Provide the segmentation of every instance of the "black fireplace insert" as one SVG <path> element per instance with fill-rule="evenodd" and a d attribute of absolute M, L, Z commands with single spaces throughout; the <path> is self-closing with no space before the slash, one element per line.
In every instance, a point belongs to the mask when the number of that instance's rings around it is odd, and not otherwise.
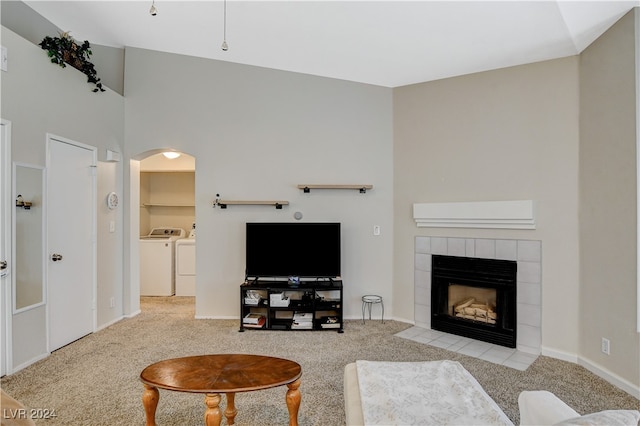
<path fill-rule="evenodd" d="M 516 348 L 516 290 L 517 262 L 509 260 L 474 258 L 438 255 L 432 255 L 431 329 L 467 337 L 512 348 Z"/>

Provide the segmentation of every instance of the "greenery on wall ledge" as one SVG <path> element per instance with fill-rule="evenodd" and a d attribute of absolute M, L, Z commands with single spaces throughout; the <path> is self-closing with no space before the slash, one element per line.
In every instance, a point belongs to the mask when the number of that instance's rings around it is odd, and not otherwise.
<path fill-rule="evenodd" d="M 87 82 L 95 84 L 94 92 L 103 92 L 105 91 L 93 65 L 89 60 L 91 54 L 90 43 L 85 40 L 81 45 L 69 35 L 69 32 L 60 33 L 60 37 L 54 37 L 46 36 L 39 44 L 43 49 L 48 51 L 48 56 L 52 63 L 57 64 L 63 68 L 68 64 L 82 72 L 88 77 Z"/>

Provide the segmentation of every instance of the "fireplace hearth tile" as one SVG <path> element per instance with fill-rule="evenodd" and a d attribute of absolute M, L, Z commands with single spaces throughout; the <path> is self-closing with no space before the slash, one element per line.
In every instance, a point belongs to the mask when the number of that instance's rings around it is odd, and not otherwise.
<path fill-rule="evenodd" d="M 524 363 L 529 363 L 529 364 L 533 362 L 537 359 L 537 355 L 521 352 L 523 351 L 515 351 L 509 358 L 508 360 L 513 362 Z"/>
<path fill-rule="evenodd" d="M 522 363 L 514 361 L 508 359 L 501 364 L 502 365 L 521 371 L 526 371 L 526 369 L 532 364 L 530 363 Z"/>
<path fill-rule="evenodd" d="M 535 283 L 525 283 L 519 282 L 517 289 L 517 303 L 526 303 L 532 305 L 537 305 L 539 310 L 541 303 L 541 296 L 540 285 Z"/>
<path fill-rule="evenodd" d="M 395 336 L 404 338 L 411 339 L 419 335 L 423 335 L 425 330 L 421 328 L 417 327 L 412 327 L 407 329 L 406 329 L 396 334 Z"/>
<path fill-rule="evenodd" d="M 539 306 L 522 303 L 517 303 L 517 324 L 521 324 L 528 325 L 534 327 L 540 327 L 541 323 L 541 319 Z"/>
<path fill-rule="evenodd" d="M 541 348 L 541 343 L 540 328 L 534 327 L 529 325 L 518 323 L 517 326 L 518 330 L 517 341 L 517 346 L 520 347 L 521 345 L 534 348 Z"/>
<path fill-rule="evenodd" d="M 541 270 L 540 263 L 535 262 L 519 261 L 518 264 L 517 278 L 518 282 L 535 283 L 541 283 Z"/>
<path fill-rule="evenodd" d="M 456 351 L 458 353 L 476 358 L 480 359 L 480 358 L 483 354 L 489 350 L 489 348 L 483 347 L 479 347 L 473 346 L 468 344 Z"/>
<path fill-rule="evenodd" d="M 486 351 L 486 352 L 479 356 L 479 359 L 497 364 L 503 364 L 509 358 L 510 354 L 492 353 L 491 350 Z"/>
<path fill-rule="evenodd" d="M 421 305 L 430 306 L 431 302 L 431 287 L 429 282 L 429 286 L 416 286 L 414 295 L 415 299 L 415 303 Z"/>
<path fill-rule="evenodd" d="M 431 254 L 437 254 L 446 255 L 447 253 L 447 238 L 439 237 L 431 237 Z"/>
<path fill-rule="evenodd" d="M 479 359 L 488 360 L 492 362 L 500 364 L 504 362 L 512 356 L 516 351 L 515 349 L 492 347 L 484 353 Z"/>
<path fill-rule="evenodd" d="M 495 245 L 496 240 L 490 239 L 476 239 L 476 253 L 475 257 L 479 258 L 494 259 L 496 258 L 496 243 Z"/>
<path fill-rule="evenodd" d="M 475 239 L 466 238 L 465 241 L 466 250 L 465 255 L 467 257 L 476 257 L 475 252 Z"/>
<path fill-rule="evenodd" d="M 442 341 L 438 339 L 428 342 L 424 342 L 432 346 L 437 347 L 443 349 L 448 349 L 451 345 L 452 347 L 453 343 Z"/>
<path fill-rule="evenodd" d="M 431 272 L 429 271 L 425 271 L 415 270 L 415 277 L 414 275 L 415 283 L 415 287 L 428 288 L 430 292 L 431 284 Z"/>
<path fill-rule="evenodd" d="M 536 262 L 541 263 L 541 242 L 533 240 L 518 240 L 518 260 L 525 261 Z"/>
<path fill-rule="evenodd" d="M 497 259 L 512 260 L 517 260 L 517 240 L 496 240 L 496 245 L 495 256 Z"/>
<path fill-rule="evenodd" d="M 448 238 L 447 243 L 447 255 L 454 256 L 466 256 L 466 240 L 461 238 Z"/>
<path fill-rule="evenodd" d="M 417 253 L 419 254 L 415 254 L 415 270 L 430 272 L 431 270 L 432 256 L 429 254 L 423 254 Z"/>
<path fill-rule="evenodd" d="M 526 370 L 533 362 L 537 359 L 538 355 L 521 351 L 520 349 L 513 349 L 476 340 L 465 337 L 450 334 L 418 326 L 414 326 L 395 334 L 395 336 L 413 341 L 418 343 L 440 348 L 464 355 L 469 356 L 522 371 Z"/>
<path fill-rule="evenodd" d="M 431 237 L 416 236 L 415 241 L 415 253 L 421 253 L 426 254 L 431 253 Z"/>

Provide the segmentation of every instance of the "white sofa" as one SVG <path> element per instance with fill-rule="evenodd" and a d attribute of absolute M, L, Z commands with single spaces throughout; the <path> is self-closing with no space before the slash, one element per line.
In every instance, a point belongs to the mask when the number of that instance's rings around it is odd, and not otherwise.
<path fill-rule="evenodd" d="M 518 399 L 521 425 L 531 426 L 556 425 L 604 425 L 637 426 L 640 418 L 640 412 L 633 410 L 618 410 L 608 411 L 582 416 L 550 392 L 546 391 L 525 391 L 520 394 Z M 344 370 L 344 393 L 346 422 L 348 426 L 364 425 L 365 421 L 357 363 L 349 363 Z M 471 421 L 475 424 L 494 424 L 493 419 L 500 424 L 511 424 L 497 404 L 482 390 L 478 395 L 491 401 L 484 405 L 490 410 L 497 410 L 496 416 L 488 421 L 486 416 Z M 428 380 L 418 373 L 412 378 L 411 383 L 422 383 L 425 388 L 436 382 L 430 376 Z M 467 375 L 460 376 L 460 381 L 468 381 L 467 387 L 479 387 L 480 385 L 460 366 Z M 431 390 L 436 397 L 445 399 L 448 397 L 442 394 L 442 387 Z M 442 419 L 442 416 L 438 417 L 431 412 L 428 417 Z M 387 396 L 384 396 L 377 400 L 386 403 Z M 418 401 L 422 404 L 422 399 L 416 397 L 413 401 Z M 424 417 L 420 423 L 410 423 L 425 425 Z M 369 421 L 367 424 L 386 424 Z M 390 405 L 391 409 L 397 410 L 397 406 Z M 438 425 L 447 423 L 439 420 Z M 378 389 L 386 389 L 382 385 Z M 431 406 L 426 410 L 434 410 Z M 442 361 L 435 361 L 431 363 L 439 363 Z M 403 421 L 402 424 L 411 424 Z M 434 388 L 440 385 L 434 384 Z M 389 392 L 387 389 L 381 392 Z M 417 394 L 413 392 L 408 395 Z"/>

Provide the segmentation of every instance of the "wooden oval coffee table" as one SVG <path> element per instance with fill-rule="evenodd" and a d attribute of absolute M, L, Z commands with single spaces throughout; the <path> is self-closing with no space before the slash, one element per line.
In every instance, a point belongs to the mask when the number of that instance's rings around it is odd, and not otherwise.
<path fill-rule="evenodd" d="M 289 426 L 298 426 L 297 417 L 301 399 L 299 388 L 302 371 L 298 363 L 285 359 L 266 356 L 242 354 L 217 354 L 211 355 L 192 356 L 161 361 L 150 365 L 143 370 L 139 377 L 145 388 L 142 399 L 146 415 L 146 426 L 155 426 L 155 414 L 159 398 L 158 388 L 175 391 L 205 394 L 205 425 L 210 426 L 219 426 L 223 417 L 219 406 L 222 392 L 226 394 L 227 404 L 224 414 L 229 425 L 233 425 L 237 411 L 235 405 L 235 393 L 261 390 L 285 385 L 289 388 L 286 394 L 286 402 L 289 413 Z"/>

